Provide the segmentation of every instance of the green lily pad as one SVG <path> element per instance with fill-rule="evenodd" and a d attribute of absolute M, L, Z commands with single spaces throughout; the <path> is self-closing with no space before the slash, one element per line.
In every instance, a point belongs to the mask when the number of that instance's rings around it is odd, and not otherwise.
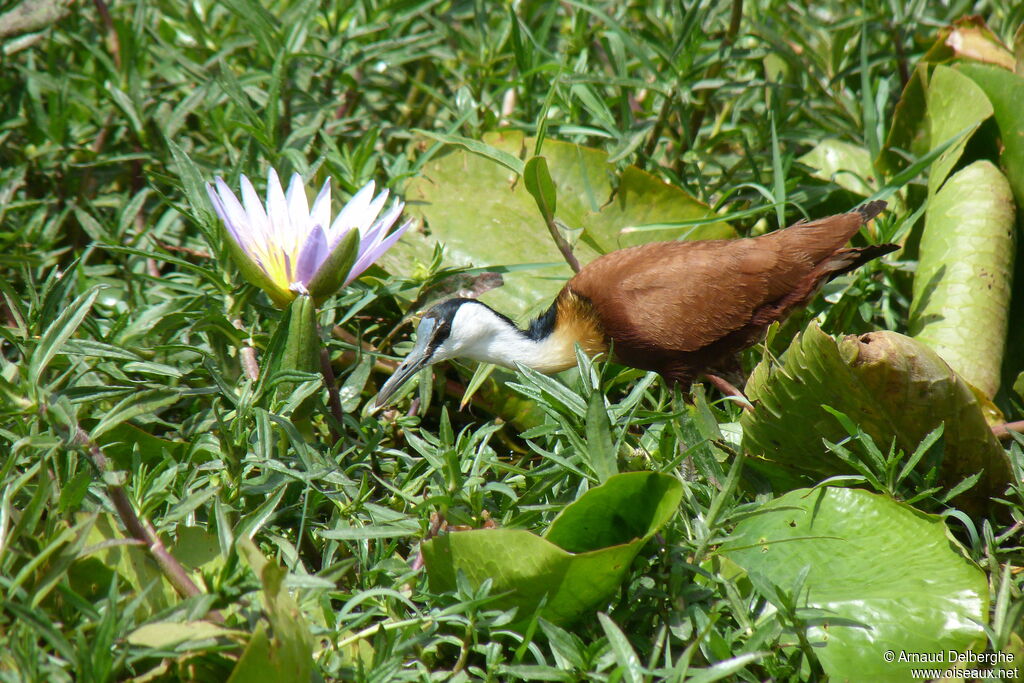
<path fill-rule="evenodd" d="M 461 571 L 474 587 L 488 579 L 492 581 L 491 595 L 501 596 L 494 605 L 503 609 L 518 608 L 519 618 L 527 618 L 547 598 L 540 615 L 553 623 L 562 624 L 574 621 L 606 600 L 619 587 L 639 549 L 674 515 L 682 497 L 682 487 L 678 480 L 668 475 L 652 472 L 632 472 L 612 476 L 602 485 L 590 490 L 563 510 L 542 538 L 522 529 L 486 529 L 449 533 L 423 543 L 423 553 L 431 590 L 437 592 L 452 591 L 456 585 L 456 574 Z"/>
<path fill-rule="evenodd" d="M 766 360 L 756 367 L 746 386 L 747 396 L 754 402 L 754 410 L 741 417 L 744 448 L 755 456 L 747 463 L 769 479 L 777 492 L 819 482 L 827 477 L 854 473 L 850 466 L 824 446 L 823 438 L 836 443 L 848 433 L 824 405 L 846 414 L 885 450 L 892 441 L 907 454 L 912 454 L 919 443 L 940 424 L 944 425 L 944 454 L 939 472 L 939 483 L 950 488 L 976 472 L 984 472 L 977 485 L 953 499 L 955 504 L 971 513 L 987 513 L 992 497 L 1002 494 L 1011 475 L 1007 456 L 990 430 L 977 398 L 966 383 L 929 347 L 909 337 L 885 331 L 847 337 L 838 343 L 815 326 L 808 327 L 783 355 L 778 366 Z"/>
<path fill-rule="evenodd" d="M 408 233 L 379 262 L 391 272 L 410 272 L 418 265 L 429 264 L 435 242 L 445 244 L 447 266 L 515 266 L 505 276 L 505 286 L 486 293 L 480 298 L 513 317 L 536 313 L 546 307 L 572 273 L 553 242 L 536 201 L 521 178 L 506 166 L 461 147 L 456 147 L 425 165 L 420 176 L 410 181 L 404 189 L 407 212 L 423 220 L 430 234 Z M 541 151 L 556 191 L 550 202 L 556 218 L 570 229 L 562 231 L 582 264 L 609 250 L 657 240 L 727 238 L 736 236 L 733 230 L 723 222 L 665 227 L 665 223 L 715 218 L 709 208 L 682 190 L 666 184 L 641 170 L 630 167 L 616 180 L 606 152 L 565 142 L 546 140 Z M 483 143 L 522 159 L 535 143 L 516 131 L 487 134 Z M 657 229 L 621 233 L 623 228 L 643 228 L 655 224 Z"/>
<path fill-rule="evenodd" d="M 926 96 L 929 73 L 928 63 L 921 62 L 916 66 L 893 111 L 892 120 L 885 142 L 878 159 L 880 167 L 889 175 L 894 175 L 908 164 L 906 158 L 895 150 L 901 150 L 916 158 L 924 156 L 930 149 L 928 131 L 925 125 L 925 115 L 927 107 Z"/>
<path fill-rule="evenodd" d="M 995 119 L 999 129 L 1002 146 L 1000 157 L 1001 166 L 1009 181 L 1018 206 L 1024 206 L 1024 110 L 1019 104 L 1024 101 L 1024 76 L 991 65 L 968 62 L 964 62 L 956 65 L 956 70 L 969 77 L 982 89 L 993 106 Z"/>
<path fill-rule="evenodd" d="M 932 164 L 928 182 L 929 195 L 933 195 L 941 186 L 961 156 L 971 136 L 984 121 L 993 115 L 993 108 L 983 90 L 970 78 L 949 67 L 937 65 L 932 74 L 927 90 L 927 117 L 932 148 L 961 133 L 967 131 L 957 142 L 950 147 Z"/>
<path fill-rule="evenodd" d="M 814 169 L 813 176 L 834 183 L 855 194 L 866 197 L 873 194 L 878 185 L 869 152 L 865 148 L 835 139 L 825 139 L 798 160 Z"/>
<path fill-rule="evenodd" d="M 263 602 L 270 629 L 268 634 L 267 623 L 259 623 L 229 679 L 229 683 L 239 683 L 245 681 L 309 681 L 313 670 L 313 640 L 307 623 L 299 607 L 283 585 L 287 571 L 263 555 L 251 540 L 243 537 L 236 545 L 239 552 L 261 581 Z"/>
<path fill-rule="evenodd" d="M 190 641 L 197 641 L 220 637 L 238 639 L 246 635 L 244 631 L 229 629 L 211 622 L 198 620 L 181 622 L 161 621 L 147 624 L 134 630 L 127 637 L 128 642 L 137 646 L 158 649 L 166 649 Z"/>
<path fill-rule="evenodd" d="M 992 398 L 998 389 L 1009 318 L 1014 255 L 1015 205 L 1009 184 L 1003 174 L 990 162 L 982 160 L 968 165 L 950 177 L 928 204 L 920 247 L 919 264 L 915 275 L 909 329 L 913 336 L 933 349 L 967 381 Z"/>
<path fill-rule="evenodd" d="M 988 612 L 988 585 L 985 573 L 959 551 L 940 517 L 925 514 L 885 496 L 854 489 L 827 487 L 793 491 L 761 507 L 760 513 L 739 522 L 721 551 L 747 572 L 754 587 L 770 600 L 779 590 L 793 592 L 802 572 L 807 571 L 796 606 L 822 610 L 819 616 L 808 619 L 807 636 L 823 668 L 833 681 L 908 681 L 911 668 L 923 668 L 920 663 L 906 661 L 908 653 L 933 653 L 948 658 L 948 651 L 983 651 L 986 641 L 983 628 Z M 945 669 L 949 664 L 923 664 Z M 887 661 L 886 651 L 892 651 L 893 662 Z"/>
<path fill-rule="evenodd" d="M 137 615 L 141 619 L 145 619 L 178 603 L 179 597 L 148 550 L 134 543 L 122 532 L 118 521 L 110 514 L 98 514 L 88 533 L 85 543 L 89 551 L 78 558 L 68 570 L 68 578 L 75 591 L 82 595 L 97 599 L 108 593 L 111 582 L 116 578 L 122 585 L 127 584 L 136 595 L 144 595 Z M 88 513 L 81 513 L 75 517 L 80 521 L 86 519 Z"/>

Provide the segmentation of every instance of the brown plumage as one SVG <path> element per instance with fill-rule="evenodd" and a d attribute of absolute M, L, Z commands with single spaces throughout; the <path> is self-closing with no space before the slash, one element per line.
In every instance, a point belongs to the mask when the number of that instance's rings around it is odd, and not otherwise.
<path fill-rule="evenodd" d="M 752 239 L 654 243 L 612 252 L 591 262 L 567 282 L 548 311 L 522 330 L 507 318 L 474 299 L 451 299 L 435 306 L 421 320 L 415 348 L 377 396 L 379 405 L 420 368 L 446 358 L 463 357 L 513 367 L 519 362 L 542 372 L 555 372 L 574 365 L 576 343 L 591 355 L 611 349 L 616 359 L 623 364 L 660 373 L 670 384 L 679 383 L 685 391 L 699 374 L 727 372 L 734 369 L 736 353 L 758 341 L 769 325 L 807 303 L 824 283 L 898 247 L 890 244 L 855 248 L 844 246 L 861 227 L 884 209 L 886 203 L 877 200 L 850 212 L 796 225 Z"/>
<path fill-rule="evenodd" d="M 705 370 L 729 370 L 736 353 L 759 340 L 768 326 L 808 302 L 824 283 L 898 247 L 892 244 L 847 249 L 846 244 L 859 228 L 883 210 L 886 203 L 877 200 L 850 212 L 796 225 L 750 239 L 654 243 L 612 252 L 588 264 L 566 284 L 558 298 L 577 296 L 591 309 L 588 319 L 600 321 L 602 334 L 612 343 L 616 359 L 626 365 L 657 372 L 670 382 L 680 382 L 685 390 L 696 376 Z"/>

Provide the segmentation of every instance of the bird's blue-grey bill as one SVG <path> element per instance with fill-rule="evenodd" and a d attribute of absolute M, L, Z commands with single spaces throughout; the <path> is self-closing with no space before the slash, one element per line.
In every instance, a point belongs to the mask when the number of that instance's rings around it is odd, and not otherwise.
<path fill-rule="evenodd" d="M 382 407 L 400 387 L 421 369 L 430 363 L 434 351 L 429 346 L 435 324 L 434 319 L 426 318 L 420 322 L 417 331 L 417 341 L 409 354 L 379 391 L 375 403 L 376 408 Z"/>
<path fill-rule="evenodd" d="M 421 369 L 426 366 L 429 359 L 423 355 L 419 358 L 414 358 L 410 355 L 396 370 L 394 374 L 387 380 L 378 393 L 375 403 L 375 407 L 382 407 L 396 392 L 403 385 Z"/>

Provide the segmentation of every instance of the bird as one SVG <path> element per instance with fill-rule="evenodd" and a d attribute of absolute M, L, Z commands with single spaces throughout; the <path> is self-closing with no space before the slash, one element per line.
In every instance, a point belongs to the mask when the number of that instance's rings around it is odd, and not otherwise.
<path fill-rule="evenodd" d="M 702 373 L 711 379 L 738 368 L 737 353 L 761 340 L 769 325 L 808 303 L 825 282 L 899 248 L 894 243 L 847 248 L 849 239 L 886 208 L 885 201 L 871 201 L 849 212 L 797 224 L 756 237 L 722 240 L 656 242 L 609 252 L 587 264 L 565 284 L 548 309 L 524 328 L 476 298 L 451 298 L 433 306 L 421 318 L 412 350 L 378 392 L 376 407 L 384 406 L 400 387 L 422 368 L 450 358 L 465 358 L 515 369 L 517 363 L 548 375 L 576 365 L 576 345 L 591 356 L 611 351 L 612 358 L 623 365 L 659 373 L 670 386 L 677 385 L 688 395 L 693 381 Z"/>

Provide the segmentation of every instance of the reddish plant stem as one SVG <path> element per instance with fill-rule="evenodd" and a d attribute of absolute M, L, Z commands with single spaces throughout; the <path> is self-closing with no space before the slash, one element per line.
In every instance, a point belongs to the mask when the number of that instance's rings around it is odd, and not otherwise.
<path fill-rule="evenodd" d="M 185 598 L 195 597 L 203 594 L 199 587 L 193 582 L 184 568 L 168 550 L 151 524 L 144 523 L 135 512 L 124 488 L 118 484 L 106 483 L 106 490 L 117 513 L 129 534 L 135 539 L 146 546 L 168 580 L 178 593 Z M 84 430 L 77 428 L 75 441 L 85 446 L 96 468 L 103 474 L 109 471 L 108 460 L 97 443 L 91 440 Z M 223 618 L 218 611 L 208 613 L 212 621 L 223 622 Z"/>
<path fill-rule="evenodd" d="M 331 363 L 329 350 L 322 348 L 320 354 L 321 373 L 326 387 L 328 391 L 328 402 L 331 413 L 338 424 L 342 423 L 344 414 L 337 386 L 337 381 Z M 335 444 L 340 440 L 341 436 L 337 431 L 333 425 L 329 425 L 329 429 L 332 440 Z"/>
<path fill-rule="evenodd" d="M 581 266 L 574 254 L 572 248 L 564 238 L 560 231 L 557 219 L 551 216 L 551 219 L 545 221 L 549 231 L 557 247 L 565 260 L 575 273 L 580 272 Z"/>
<path fill-rule="evenodd" d="M 241 364 L 244 375 L 250 380 L 256 382 L 259 378 L 260 372 L 255 349 L 252 345 L 251 338 L 247 338 L 239 351 Z M 231 320 L 232 325 L 240 331 L 245 331 L 241 318 L 236 317 Z"/>

